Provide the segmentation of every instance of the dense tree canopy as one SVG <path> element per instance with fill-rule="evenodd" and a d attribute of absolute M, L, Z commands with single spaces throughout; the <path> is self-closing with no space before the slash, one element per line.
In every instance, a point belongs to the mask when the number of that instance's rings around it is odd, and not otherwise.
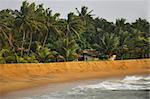
<path fill-rule="evenodd" d="M 117 57 L 117 59 L 128 59 L 145 58 L 149 58 L 150 31 L 149 30 L 150 24 L 147 20 L 140 18 L 134 22 L 130 23 L 126 22 L 126 19 L 121 18 L 116 20 L 116 22 L 110 22 L 105 19 L 97 17 L 95 19 L 93 16 L 92 10 L 89 10 L 86 6 L 81 7 L 81 10 L 76 8 L 77 13 L 72 13 L 74 12 L 69 13 L 66 19 L 59 18 L 60 14 L 58 13 L 52 13 L 52 10 L 49 8 L 45 9 L 42 4 L 38 5 L 24 1 L 21 6 L 20 10 L 16 10 L 6 9 L 0 11 L 0 63 L 29 63 L 50 62 L 69 61 L 73 61 L 78 60 L 79 56 L 82 55 L 82 51 L 88 49 L 93 49 L 99 52 L 97 58 L 101 59 L 105 56 L 109 56 L 105 59 L 108 59 L 111 55 L 115 54 Z"/>

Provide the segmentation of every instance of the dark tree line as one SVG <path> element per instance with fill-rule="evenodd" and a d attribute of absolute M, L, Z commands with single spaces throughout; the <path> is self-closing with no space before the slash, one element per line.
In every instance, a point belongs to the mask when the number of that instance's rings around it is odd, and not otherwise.
<path fill-rule="evenodd" d="M 144 19 L 139 18 L 134 22 L 130 23 L 126 22 L 126 19 L 121 18 L 116 20 L 116 22 L 110 22 L 105 19 L 97 17 L 98 18 L 93 18 L 92 11 L 88 10 L 88 8 L 84 6 L 79 9 L 76 8 L 77 13 L 69 13 L 66 19 L 59 18 L 60 14 L 56 13 L 53 14 L 50 8 L 45 9 L 42 4 L 38 5 L 24 1 L 21 6 L 20 10 L 16 10 L 6 9 L 0 11 L 0 63 L 34 63 L 45 62 L 68 61 L 72 61 L 77 60 L 82 53 L 81 52 L 86 49 L 94 49 L 99 52 L 98 58 L 101 59 L 106 58 L 114 54 L 117 56 L 117 59 L 130 59 L 145 58 L 149 58 L 149 53 L 150 33 L 149 29 L 150 25 L 148 21 Z"/>

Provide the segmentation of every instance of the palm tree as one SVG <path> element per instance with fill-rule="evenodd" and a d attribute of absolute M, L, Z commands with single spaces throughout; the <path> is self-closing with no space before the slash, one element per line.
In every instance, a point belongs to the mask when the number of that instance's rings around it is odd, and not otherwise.
<path fill-rule="evenodd" d="M 45 14 L 45 20 L 44 24 L 46 25 L 47 29 L 46 34 L 44 38 L 43 47 L 44 47 L 48 37 L 51 32 L 51 35 L 58 36 L 60 36 L 60 33 L 58 32 L 60 32 L 57 27 L 57 23 L 58 17 L 61 15 L 58 13 L 54 13 L 56 14 L 52 15 L 52 9 L 51 11 L 48 7 L 48 10 L 47 8 L 45 12 L 46 16 Z"/>
<path fill-rule="evenodd" d="M 5 9 L 7 10 L 4 10 L 0 11 L 0 31 L 1 43 L 2 41 L 5 42 L 5 41 L 2 40 L 6 39 L 8 42 L 10 47 L 13 47 L 13 43 L 12 30 L 12 29 L 14 18 L 12 14 L 14 12 L 11 10 Z"/>
<path fill-rule="evenodd" d="M 123 30 L 124 32 L 125 30 L 124 31 L 125 27 L 126 23 L 125 24 L 126 20 L 127 19 L 122 18 L 120 19 L 116 19 L 116 24 L 115 22 L 116 29 L 115 27 L 115 32 L 118 33 Z"/>
<path fill-rule="evenodd" d="M 34 3 L 29 3 L 25 0 L 22 5 L 20 10 L 16 10 L 14 11 L 9 9 L 1 10 L 0 13 L 0 63 L 14 63 L 41 62 L 64 61 L 71 61 L 77 59 L 79 50 L 90 49 L 95 49 L 99 51 L 107 56 L 113 53 L 117 54 L 117 59 L 134 58 L 145 58 L 150 57 L 149 54 L 149 29 L 150 25 L 148 21 L 144 19 L 138 18 L 135 22 L 131 23 L 127 23 L 126 19 L 120 18 L 122 19 L 117 19 L 115 23 L 106 20 L 102 18 L 93 18 L 92 12 L 93 10 L 89 11 L 87 7 L 83 6 L 80 11 L 76 7 L 77 14 L 72 13 L 74 12 L 69 13 L 67 18 L 65 19 L 58 17 L 61 15 L 58 13 L 53 14 L 50 8 L 44 9 L 43 4 L 37 5 Z M 4 50 L 7 49 L 7 51 Z"/>
<path fill-rule="evenodd" d="M 65 27 L 64 32 L 66 32 L 66 37 L 73 37 L 73 36 L 78 39 L 80 37 L 80 33 L 82 32 L 84 28 L 82 24 L 83 24 L 81 20 L 79 19 L 81 18 L 79 18 L 72 13 L 69 13 L 68 16 L 67 20 L 65 22 Z"/>
<path fill-rule="evenodd" d="M 78 15 L 82 20 L 85 26 L 89 25 L 86 23 L 88 23 L 90 19 L 92 19 L 93 14 L 90 14 L 94 11 L 92 10 L 88 12 L 88 7 L 84 6 L 82 8 L 81 6 L 81 11 L 79 11 L 76 7 L 76 10 L 78 14 Z"/>
<path fill-rule="evenodd" d="M 17 12 L 16 15 L 17 15 L 16 20 L 15 22 L 17 27 L 19 28 L 19 32 L 21 33 L 22 31 L 22 41 L 21 50 L 22 48 L 21 52 L 21 56 L 23 55 L 23 51 L 25 42 L 25 40 L 27 37 L 29 33 L 29 39 L 30 37 L 28 48 L 28 54 L 29 52 L 31 47 L 32 41 L 32 37 L 34 32 L 35 34 L 38 30 L 38 32 L 44 28 L 45 30 L 46 26 L 44 24 L 39 21 L 36 20 L 38 17 L 36 13 L 35 12 L 36 8 L 35 10 L 36 6 L 35 8 L 35 3 L 30 4 L 25 1 L 24 1 L 21 8 L 20 12 Z"/>
<path fill-rule="evenodd" d="M 5 41 L 6 38 L 8 42 L 9 40 L 9 38 L 7 34 L 12 30 L 8 27 L 7 26 L 7 25 L 0 20 L 0 36 L 1 40 L 0 38 L 2 44 L 3 41 L 3 43 L 7 41 Z"/>
<path fill-rule="evenodd" d="M 133 34 L 132 32 L 131 39 L 132 43 L 130 42 L 129 44 L 132 55 L 131 57 L 134 58 L 142 58 L 147 57 L 145 58 L 149 57 L 149 43 L 150 45 L 149 37 L 146 37 L 145 34 L 147 33 L 143 32 L 142 32 L 136 29 L 133 29 Z"/>
<path fill-rule="evenodd" d="M 94 23 L 95 28 L 96 26 L 96 31 L 99 32 L 103 32 L 103 33 L 107 32 L 111 33 L 114 32 L 115 26 L 113 22 L 110 22 L 105 19 L 101 18 L 97 17 L 99 18 L 95 18 Z"/>
<path fill-rule="evenodd" d="M 30 29 L 31 31 L 30 23 L 29 25 L 30 20 L 28 15 L 30 14 L 28 14 L 29 8 L 28 10 L 29 4 L 29 2 L 28 4 L 25 0 L 22 4 L 22 6 L 20 10 L 20 13 L 19 11 L 15 11 L 16 17 L 15 21 L 15 25 L 18 29 L 18 32 L 23 34 L 20 35 L 22 35 L 22 39 L 21 50 L 21 57 L 23 55 L 23 51 L 24 47 L 25 39 L 27 33 L 26 32 Z"/>
<path fill-rule="evenodd" d="M 76 39 L 77 41 L 80 37 L 80 34 L 82 30 L 83 32 L 83 27 L 81 19 L 73 14 L 74 13 L 70 13 L 69 15 L 68 13 L 68 17 L 67 20 L 59 20 L 59 22 L 58 22 L 60 26 L 61 34 L 62 35 L 54 45 L 55 46 L 55 50 L 62 56 L 64 57 L 65 61 L 68 61 L 73 60 L 77 58 L 77 54 L 76 52 L 78 48 L 79 50 L 78 44 L 77 46 Z"/>
<path fill-rule="evenodd" d="M 79 47 L 74 39 L 64 38 L 60 39 L 59 40 L 55 42 L 55 49 L 58 53 L 58 54 L 61 58 L 61 60 L 66 61 L 70 61 L 74 60 L 78 58 L 77 51 L 79 48 Z"/>
<path fill-rule="evenodd" d="M 94 44 L 94 48 L 95 48 L 103 54 L 108 55 L 113 54 L 111 53 L 116 53 L 117 49 L 118 49 L 119 43 L 120 38 L 115 35 L 115 34 L 110 33 L 106 33 L 101 37 L 99 38 L 99 42 L 97 39 L 97 43 Z"/>
<path fill-rule="evenodd" d="M 120 39 L 119 40 L 119 44 L 117 52 L 119 60 L 120 59 L 129 58 L 126 56 L 129 52 L 131 47 L 130 43 L 134 43 L 133 42 L 131 38 L 131 34 L 127 31 L 123 32 L 125 31 L 120 30 L 119 33 L 116 33 L 117 35 Z M 125 56 L 127 57 L 124 57 Z"/>
<path fill-rule="evenodd" d="M 150 26 L 149 22 L 145 19 L 142 19 L 140 18 L 138 19 L 134 22 L 132 23 L 132 27 L 142 32 L 146 32 L 148 35 L 150 31 L 149 30 Z"/>

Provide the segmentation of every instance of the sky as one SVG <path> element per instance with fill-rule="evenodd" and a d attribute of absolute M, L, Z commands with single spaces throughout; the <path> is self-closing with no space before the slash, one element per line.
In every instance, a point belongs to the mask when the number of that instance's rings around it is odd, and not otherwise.
<path fill-rule="evenodd" d="M 150 23 L 150 0 L 28 0 L 26 1 L 32 2 L 36 2 L 36 4 L 41 4 L 43 3 L 45 8 L 50 8 L 55 12 L 61 13 L 61 18 L 66 18 L 68 13 L 71 12 L 76 12 L 75 8 L 76 8 L 80 9 L 82 5 L 83 6 L 87 6 L 89 9 L 90 10 L 88 11 L 93 10 L 92 14 L 96 15 L 94 17 L 101 17 L 106 19 L 109 21 L 114 21 L 118 18 L 126 18 L 128 22 L 132 22 L 136 20 L 136 19 L 140 17 L 143 18 L 147 19 Z M 0 0 L 0 10 L 8 8 L 11 9 L 18 9 L 19 11 L 22 1 L 24 0 Z"/>

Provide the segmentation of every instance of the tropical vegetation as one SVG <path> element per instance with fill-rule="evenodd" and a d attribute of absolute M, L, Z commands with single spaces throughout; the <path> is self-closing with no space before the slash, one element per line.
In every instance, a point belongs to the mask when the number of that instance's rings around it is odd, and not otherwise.
<path fill-rule="evenodd" d="M 103 18 L 96 17 L 92 14 L 93 12 L 84 6 L 79 9 L 76 8 L 76 13 L 72 12 L 69 13 L 67 18 L 60 18 L 60 13 L 53 13 L 50 8 L 44 9 L 43 4 L 37 5 L 34 3 L 29 3 L 25 0 L 19 10 L 4 9 L 0 11 L 0 63 L 43 63 L 65 61 L 77 61 L 80 55 L 82 55 L 82 51 L 86 49 L 94 49 L 100 53 L 97 58 L 102 59 L 107 57 L 104 56 L 110 56 L 114 54 L 117 56 L 117 59 L 130 59 L 149 58 L 150 30 L 149 32 L 150 23 L 145 19 L 140 18 L 135 21 L 131 23 L 127 22 L 124 18 L 117 19 L 116 22 L 110 22 Z"/>

